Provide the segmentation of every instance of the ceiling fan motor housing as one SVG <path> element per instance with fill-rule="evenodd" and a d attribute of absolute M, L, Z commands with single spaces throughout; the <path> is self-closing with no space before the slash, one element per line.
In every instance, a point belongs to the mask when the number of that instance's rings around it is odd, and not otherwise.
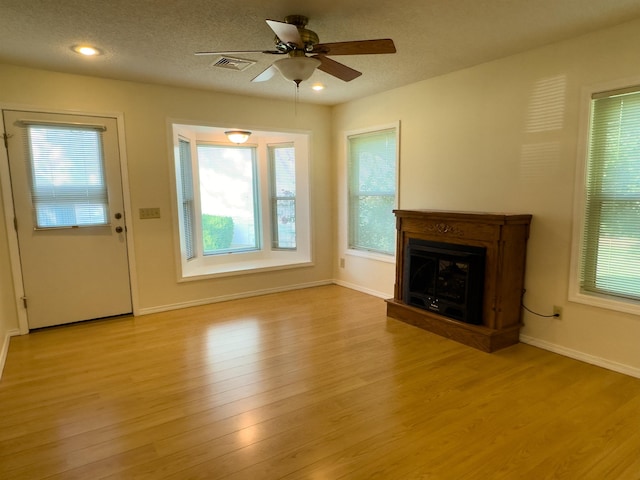
<path fill-rule="evenodd" d="M 283 43 L 276 35 L 275 39 L 276 47 L 279 51 L 289 52 L 297 50 L 302 50 L 306 52 L 311 52 L 315 45 L 319 44 L 319 37 L 315 32 L 305 28 L 308 22 L 308 17 L 301 15 L 289 15 L 285 17 L 284 22 L 296 26 L 298 30 L 302 45 L 294 45 Z"/>

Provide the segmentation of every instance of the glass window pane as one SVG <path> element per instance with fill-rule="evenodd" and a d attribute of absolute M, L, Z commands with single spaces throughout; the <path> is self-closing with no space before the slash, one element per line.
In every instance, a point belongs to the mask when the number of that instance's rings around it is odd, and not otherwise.
<path fill-rule="evenodd" d="M 640 269 L 640 93 L 635 93 L 598 98 L 593 101 L 586 185 L 585 222 L 583 237 L 580 277 L 582 292 L 591 292 L 636 300 L 640 300 L 640 280 L 637 273 Z"/>
<path fill-rule="evenodd" d="M 273 248 L 278 249 L 296 249 L 296 207 L 295 150 L 292 145 L 269 146 L 271 178 L 272 212 L 272 226 Z"/>
<path fill-rule="evenodd" d="M 601 206 L 601 212 L 597 250 L 598 252 L 595 271 L 595 290 L 630 298 L 638 298 L 640 294 L 640 250 L 640 201 L 635 202 L 604 202 Z M 636 218 L 636 227 L 630 229 L 628 225 Z"/>
<path fill-rule="evenodd" d="M 348 177 L 349 199 L 349 248 L 374 251 L 393 255 L 395 249 L 395 218 L 393 212 L 395 207 L 396 173 L 396 129 L 389 129 L 349 137 Z"/>
<path fill-rule="evenodd" d="M 351 213 L 351 217 L 357 221 L 357 224 L 353 225 L 352 231 L 353 235 L 351 245 L 352 248 L 357 248 L 381 252 L 391 252 L 395 251 L 395 217 L 393 213 L 395 202 L 395 196 L 375 196 L 361 195 L 353 198 L 351 203 L 352 207 Z"/>
<path fill-rule="evenodd" d="M 179 159 L 180 167 L 179 171 L 180 177 L 178 184 L 178 189 L 179 201 L 181 205 L 181 225 L 182 229 L 181 233 L 184 252 L 187 259 L 195 258 L 195 246 L 194 223 L 195 212 L 194 207 L 193 172 L 192 166 L 191 149 L 191 143 L 183 139 L 179 139 Z"/>
<path fill-rule="evenodd" d="M 37 228 L 101 225 L 108 224 L 108 201 L 102 153 L 101 133 L 95 129 L 60 126 L 41 126 L 36 125 L 28 127 L 28 134 L 32 188 L 32 195 L 36 224 Z"/>
<path fill-rule="evenodd" d="M 208 145 L 201 144 L 197 146 L 198 152 L 202 222 L 203 251 L 205 255 L 234 251 L 259 249 L 259 239 L 257 232 L 256 177 L 254 147 L 235 147 Z"/>
<path fill-rule="evenodd" d="M 275 248 L 288 249 L 296 249 L 295 209 L 295 199 L 289 199 L 283 200 L 281 199 L 276 201 L 276 222 L 277 242 L 274 246 Z"/>

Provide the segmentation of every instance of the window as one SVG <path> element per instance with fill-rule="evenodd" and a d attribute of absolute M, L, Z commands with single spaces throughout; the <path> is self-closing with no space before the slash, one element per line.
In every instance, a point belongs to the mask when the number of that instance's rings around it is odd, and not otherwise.
<path fill-rule="evenodd" d="M 30 167 L 35 224 L 37 228 L 52 228 L 107 225 L 109 216 L 107 189 L 104 170 L 101 131 L 101 127 L 85 126 L 45 125 L 33 124 L 27 127 L 30 159 Z"/>
<path fill-rule="evenodd" d="M 181 280 L 195 279 L 214 275 L 227 275 L 269 269 L 290 268 L 311 264 L 309 207 L 308 156 L 308 135 L 299 133 L 252 132 L 249 143 L 238 145 L 230 143 L 224 134 L 227 129 L 192 125 L 174 124 L 174 157 L 177 239 Z"/>
<path fill-rule="evenodd" d="M 198 144 L 197 148 L 199 172 L 201 214 L 202 230 L 203 254 L 208 255 L 238 251 L 255 250 L 259 248 L 257 191 L 255 151 L 255 147 L 227 146 L 208 144 Z"/>
<path fill-rule="evenodd" d="M 356 134 L 347 136 L 348 154 L 347 164 L 348 187 L 348 245 L 349 249 L 392 255 L 395 251 L 395 218 L 392 210 L 396 207 L 397 135 L 397 127 Z"/>
<path fill-rule="evenodd" d="M 595 94 L 591 98 L 591 113 L 584 179 L 581 198 L 584 207 L 577 259 L 578 265 L 579 295 L 601 298 L 610 301 L 640 304 L 640 261 L 640 92 L 640 88 Z"/>
<path fill-rule="evenodd" d="M 183 240 L 184 252 L 185 259 L 191 259 L 195 257 L 195 239 L 193 234 L 195 217 L 194 210 L 194 196 L 191 151 L 191 146 L 189 141 L 179 137 L 179 165 L 178 178 L 179 186 L 178 191 L 179 193 L 180 229 Z"/>
<path fill-rule="evenodd" d="M 273 248 L 280 249 L 296 249 L 296 205 L 295 158 L 295 149 L 293 145 L 269 145 L 269 154 L 271 178 L 271 203 Z"/>

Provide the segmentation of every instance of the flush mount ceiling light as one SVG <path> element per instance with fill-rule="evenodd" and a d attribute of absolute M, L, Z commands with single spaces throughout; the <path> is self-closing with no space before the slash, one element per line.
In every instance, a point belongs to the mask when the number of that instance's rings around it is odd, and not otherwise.
<path fill-rule="evenodd" d="M 233 130 L 230 131 L 226 131 L 225 134 L 230 141 L 237 144 L 241 144 L 246 142 L 251 134 L 251 131 Z"/>
<path fill-rule="evenodd" d="M 77 53 L 86 56 L 97 56 L 102 54 L 102 53 L 98 48 L 88 45 L 76 45 L 72 47 L 72 50 Z"/>

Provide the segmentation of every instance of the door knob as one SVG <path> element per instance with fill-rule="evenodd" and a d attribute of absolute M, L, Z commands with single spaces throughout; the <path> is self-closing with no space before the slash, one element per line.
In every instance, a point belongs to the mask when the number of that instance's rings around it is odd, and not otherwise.
<path fill-rule="evenodd" d="M 119 213 L 115 213 L 114 217 L 116 218 L 114 219 L 120 219 L 122 218 L 122 214 L 118 212 Z"/>
<path fill-rule="evenodd" d="M 115 229 L 115 230 L 117 233 L 121 233 L 123 232 L 123 228 L 121 226 L 117 226 Z"/>

